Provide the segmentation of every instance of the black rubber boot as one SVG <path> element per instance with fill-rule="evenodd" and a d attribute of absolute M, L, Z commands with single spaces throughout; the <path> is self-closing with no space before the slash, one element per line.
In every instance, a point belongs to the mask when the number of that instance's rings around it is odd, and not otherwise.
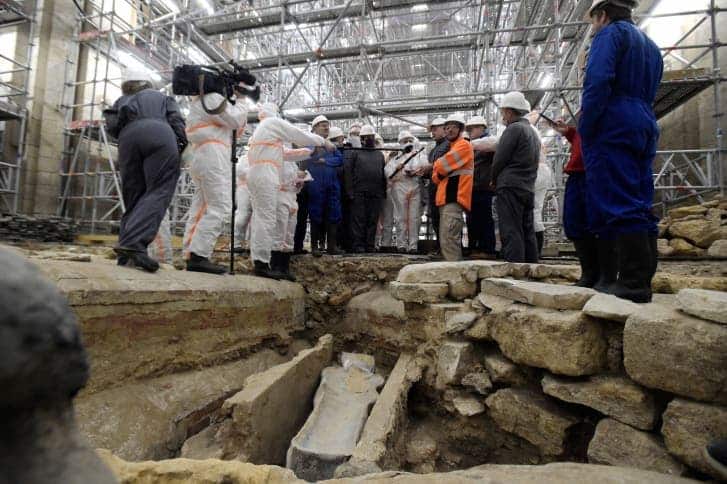
<path fill-rule="evenodd" d="M 333 255 L 340 255 L 345 254 L 343 250 L 339 249 L 338 244 L 338 232 L 339 224 L 328 224 L 327 237 L 327 250 L 328 254 Z"/>
<path fill-rule="evenodd" d="M 280 253 L 281 261 L 280 271 L 283 275 L 283 279 L 293 282 L 297 282 L 295 276 L 291 274 L 290 269 L 290 265 L 291 253 L 286 253 L 282 252 Z"/>
<path fill-rule="evenodd" d="M 618 261 L 618 280 L 605 291 L 621 298 L 630 300 L 636 303 L 647 303 L 652 301 L 651 279 L 653 275 L 654 267 L 650 237 L 646 232 L 622 235 L 617 239 Z"/>
<path fill-rule="evenodd" d="M 703 452 L 704 458 L 720 479 L 727 481 L 727 438 L 712 440 L 705 448 Z"/>
<path fill-rule="evenodd" d="M 651 252 L 651 259 L 652 267 L 650 272 L 649 283 L 651 284 L 652 279 L 656 273 L 658 266 L 658 242 L 657 244 L 658 236 L 656 235 L 649 235 L 649 244 Z"/>
<path fill-rule="evenodd" d="M 253 260 L 254 270 L 254 274 L 258 276 L 272 279 L 277 280 L 282 280 L 284 275 L 272 269 L 269 264 L 258 260 Z"/>
<path fill-rule="evenodd" d="M 594 239 L 594 243 L 596 248 L 596 258 L 598 278 L 596 283 L 593 287 L 596 291 L 608 293 L 612 285 L 616 283 L 619 269 L 619 252 L 617 246 L 617 241 L 613 240 L 599 239 Z"/>
<path fill-rule="evenodd" d="M 187 261 L 186 266 L 186 271 L 196 272 L 200 272 L 221 275 L 227 273 L 227 268 L 223 266 L 212 263 L 209 259 L 199 256 L 194 253 L 190 253 L 190 257 Z"/>
<path fill-rule="evenodd" d="M 573 242 L 577 256 L 579 260 L 581 268 L 581 278 L 575 284 L 576 286 L 583 287 L 593 288 L 599 280 L 599 264 L 597 244 L 595 238 L 584 238 L 582 239 L 574 239 Z"/>
<path fill-rule="evenodd" d="M 117 254 L 117 263 L 118 265 L 142 270 L 153 273 L 159 269 L 159 263 L 155 260 L 147 255 L 146 253 L 133 250 L 115 247 L 114 250 Z"/>
<path fill-rule="evenodd" d="M 311 222 L 310 226 L 311 240 L 312 255 L 315 257 L 321 257 L 323 248 L 321 240 L 323 235 L 322 225 L 317 223 Z"/>

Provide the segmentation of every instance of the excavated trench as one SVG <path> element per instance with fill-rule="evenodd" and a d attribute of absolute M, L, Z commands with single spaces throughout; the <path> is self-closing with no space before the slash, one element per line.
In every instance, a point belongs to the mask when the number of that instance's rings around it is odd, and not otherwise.
<path fill-rule="evenodd" d="M 312 480 L 360 475 L 381 470 L 401 470 L 419 473 L 465 469 L 484 464 L 540 464 L 558 461 L 613 463 L 696 477 L 706 477 L 702 461 L 669 442 L 662 414 L 690 393 L 658 383 L 647 391 L 624 378 L 624 322 L 606 318 L 594 319 L 579 313 L 583 305 L 545 308 L 517 303 L 517 297 L 481 295 L 485 279 L 505 277 L 565 285 L 577 276 L 572 267 L 511 265 L 485 262 L 448 265 L 405 275 L 404 265 L 429 262 L 425 257 L 300 257 L 292 263 L 301 284 L 276 283 L 249 277 L 220 278 L 163 270 L 165 280 L 119 269 L 105 261 L 85 265 L 67 261 L 45 264 L 44 270 L 66 292 L 80 320 L 93 365 L 92 381 L 75 401 L 79 427 L 94 447 L 103 448 L 128 461 L 157 460 L 177 457 L 237 459 L 258 464 L 291 465 L 301 479 Z M 618 451 L 592 450 L 604 419 L 623 427 L 622 440 L 647 439 L 648 444 L 635 444 L 637 457 L 652 464 L 615 462 Z M 691 284 L 698 279 L 707 287 L 725 284 L 723 270 L 705 266 L 694 276 L 694 265 L 685 264 L 665 277 L 664 292 L 673 292 L 681 277 Z M 594 403 L 566 386 L 598 379 L 613 379 L 593 391 L 602 397 L 610 391 L 625 411 Z M 723 398 L 706 391 L 707 416 L 722 425 Z M 518 339 L 537 355 L 518 354 Z M 513 321 L 520 321 L 520 331 L 508 334 Z M 545 390 L 547 379 L 553 379 L 556 390 Z M 661 303 L 670 307 L 674 302 L 665 295 Z"/>

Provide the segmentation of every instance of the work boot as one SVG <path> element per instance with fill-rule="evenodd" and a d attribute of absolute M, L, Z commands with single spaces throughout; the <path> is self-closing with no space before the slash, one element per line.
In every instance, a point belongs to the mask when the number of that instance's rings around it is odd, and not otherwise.
<path fill-rule="evenodd" d="M 194 253 L 190 253 L 190 257 L 186 263 L 186 270 L 193 272 L 200 272 L 221 275 L 227 273 L 227 268 L 223 266 L 212 263 L 209 259 L 198 255 Z"/>
<path fill-rule="evenodd" d="M 258 260 L 253 260 L 254 270 L 254 274 L 258 276 L 272 279 L 277 280 L 283 279 L 283 274 L 272 269 L 269 264 Z"/>
<path fill-rule="evenodd" d="M 727 439 L 725 438 L 712 440 L 704 449 L 703 454 L 704 458 L 710 466 L 716 473 L 719 479 L 727 481 Z"/>
<path fill-rule="evenodd" d="M 330 255 L 341 255 L 345 253 L 338 246 L 338 230 L 339 224 L 328 224 L 327 237 L 327 250 Z"/>
<path fill-rule="evenodd" d="M 310 228 L 311 236 L 311 252 L 314 257 L 322 257 L 322 245 L 321 241 L 323 232 L 322 228 L 322 224 L 315 223 L 311 221 L 311 230 Z"/>
<path fill-rule="evenodd" d="M 651 254 L 651 261 L 652 265 L 651 267 L 649 281 L 653 279 L 658 267 L 658 242 L 657 244 L 658 235 L 649 235 L 649 243 Z"/>
<path fill-rule="evenodd" d="M 290 265 L 291 253 L 280 252 L 280 260 L 281 262 L 279 267 L 279 271 L 283 276 L 284 279 L 292 282 L 296 282 L 295 276 L 291 274 L 290 269 Z"/>
<path fill-rule="evenodd" d="M 650 238 L 646 232 L 621 235 L 616 242 L 618 254 L 618 280 L 604 291 L 621 298 L 630 300 L 636 303 L 647 303 L 652 301 L 651 281 L 654 267 Z"/>
<path fill-rule="evenodd" d="M 597 281 L 593 287 L 596 291 L 608 293 L 611 286 L 616 283 L 619 269 L 619 253 L 616 240 L 598 239 L 593 240 L 596 249 L 597 275 Z"/>
<path fill-rule="evenodd" d="M 581 266 L 581 276 L 574 286 L 593 288 L 599 281 L 599 264 L 598 251 L 596 239 L 590 238 L 574 239 L 573 241 L 574 247 Z"/>
<path fill-rule="evenodd" d="M 159 263 L 144 252 L 128 249 L 116 247 L 114 250 L 117 254 L 117 263 L 118 265 L 142 270 L 153 273 L 159 269 Z"/>

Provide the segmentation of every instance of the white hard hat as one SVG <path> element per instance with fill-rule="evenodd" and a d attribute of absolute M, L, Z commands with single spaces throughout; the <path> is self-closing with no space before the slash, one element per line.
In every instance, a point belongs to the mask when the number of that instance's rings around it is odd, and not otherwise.
<path fill-rule="evenodd" d="M 589 16 L 597 7 L 601 7 L 609 4 L 626 8 L 632 10 L 638 7 L 638 0 L 594 0 L 588 12 Z"/>
<path fill-rule="evenodd" d="M 267 117 L 279 117 L 279 109 L 277 105 L 273 103 L 268 103 L 261 104 L 258 111 L 258 118 L 261 120 Z"/>
<path fill-rule="evenodd" d="M 507 93 L 504 97 L 499 108 L 509 108 L 518 111 L 527 113 L 531 111 L 531 105 L 526 99 L 522 92 L 516 91 Z"/>
<path fill-rule="evenodd" d="M 361 129 L 359 135 L 362 136 L 368 136 L 375 135 L 376 133 L 374 127 L 370 125 L 366 124 Z"/>
<path fill-rule="evenodd" d="M 136 69 L 127 69 L 124 74 L 123 78 L 123 82 L 134 81 L 145 81 L 153 84 L 153 79 L 150 72 L 146 70 Z"/>
<path fill-rule="evenodd" d="M 329 122 L 328 118 L 323 115 L 318 115 L 320 116 L 315 117 L 312 122 L 311 125 L 313 127 L 322 122 Z"/>
<path fill-rule="evenodd" d="M 331 127 L 329 133 L 328 139 L 333 139 L 344 136 L 344 134 L 341 128 L 335 127 Z"/>
<path fill-rule="evenodd" d="M 466 127 L 475 126 L 487 126 L 487 123 L 483 116 L 474 116 L 468 120 L 466 124 Z"/>
<path fill-rule="evenodd" d="M 441 117 L 436 117 L 435 119 L 431 121 L 430 126 L 431 127 L 439 126 L 443 126 L 444 125 L 446 121 L 445 118 Z"/>
<path fill-rule="evenodd" d="M 399 132 L 398 137 L 398 142 L 400 143 L 405 139 L 410 138 L 414 138 L 414 137 L 410 131 L 406 130 L 403 130 Z"/>
<path fill-rule="evenodd" d="M 452 114 L 445 120 L 445 124 L 455 122 L 453 123 L 458 123 L 463 126 L 465 125 L 465 120 L 463 115 L 459 114 Z"/>
<path fill-rule="evenodd" d="M 357 127 L 358 128 L 360 129 L 363 126 L 360 123 L 356 122 L 355 122 L 350 126 L 349 131 L 352 130 Z"/>

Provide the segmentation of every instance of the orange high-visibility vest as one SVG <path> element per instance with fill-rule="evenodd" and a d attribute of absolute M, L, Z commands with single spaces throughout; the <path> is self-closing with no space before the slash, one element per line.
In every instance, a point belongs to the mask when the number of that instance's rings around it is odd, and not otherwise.
<path fill-rule="evenodd" d="M 432 180 L 437 186 L 436 203 L 438 207 L 451 203 L 458 203 L 469 212 L 471 204 L 474 168 L 474 152 L 470 142 L 461 137 L 450 143 L 450 150 L 443 156 L 435 161 L 433 167 Z"/>

